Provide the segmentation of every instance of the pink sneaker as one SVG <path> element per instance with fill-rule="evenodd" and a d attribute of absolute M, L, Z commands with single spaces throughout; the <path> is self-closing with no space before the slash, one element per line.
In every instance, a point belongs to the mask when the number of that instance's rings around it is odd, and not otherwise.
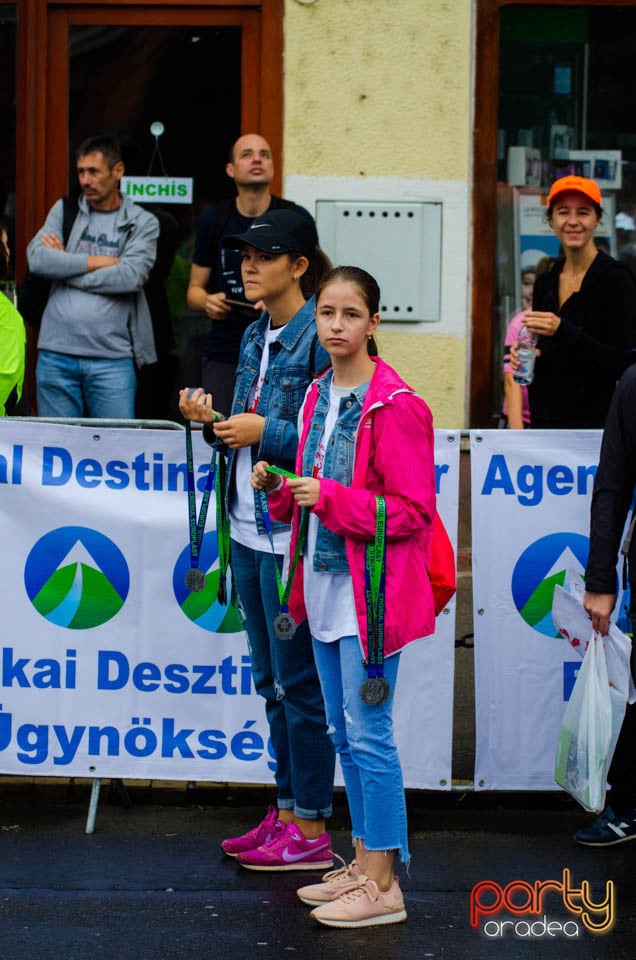
<path fill-rule="evenodd" d="M 335 900 L 317 907 L 309 915 L 319 923 L 329 926 L 343 928 L 354 928 L 403 922 L 407 916 L 401 891 L 396 878 L 388 892 L 381 892 L 375 882 L 362 875 L 357 882 L 352 882 L 346 890 Z"/>
<path fill-rule="evenodd" d="M 224 840 L 221 844 L 222 849 L 227 855 L 235 857 L 240 853 L 251 850 L 272 839 L 281 829 L 282 825 L 277 819 L 277 808 L 270 804 L 266 817 L 253 829 L 241 836 Z"/>
<path fill-rule="evenodd" d="M 350 888 L 352 882 L 356 882 L 362 874 L 354 859 L 350 864 L 346 864 L 344 860 L 335 854 L 337 859 L 341 861 L 342 866 L 323 875 L 321 883 L 304 886 L 297 890 L 298 897 L 306 904 L 313 906 L 318 906 L 336 899 L 346 889 Z"/>
<path fill-rule="evenodd" d="M 238 854 L 236 859 L 244 868 L 260 871 L 283 871 L 324 869 L 333 865 L 330 835 L 326 832 L 314 840 L 306 840 L 294 823 L 281 824 L 281 830 L 270 840 L 257 848 Z"/>

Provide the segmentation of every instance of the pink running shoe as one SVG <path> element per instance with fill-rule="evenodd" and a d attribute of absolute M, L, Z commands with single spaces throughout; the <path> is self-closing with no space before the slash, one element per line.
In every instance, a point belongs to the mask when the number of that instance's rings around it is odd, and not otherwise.
<path fill-rule="evenodd" d="M 341 867 L 324 874 L 320 883 L 304 886 L 297 890 L 297 894 L 301 901 L 312 906 L 318 906 L 336 899 L 344 890 L 349 888 L 352 882 L 356 882 L 362 874 L 355 860 L 348 864 L 338 855 L 333 855 L 343 863 Z"/>
<path fill-rule="evenodd" d="M 253 829 L 241 836 L 227 839 L 221 843 L 222 850 L 229 856 L 235 857 L 240 853 L 256 848 L 272 839 L 282 828 L 282 824 L 277 818 L 277 808 L 270 804 L 266 817 Z"/>
<path fill-rule="evenodd" d="M 281 871 L 325 869 L 332 866 L 333 859 L 330 836 L 326 832 L 314 840 L 307 840 L 293 823 L 281 824 L 281 830 L 269 841 L 256 848 L 237 855 L 237 861 L 245 868 L 258 871 Z"/>

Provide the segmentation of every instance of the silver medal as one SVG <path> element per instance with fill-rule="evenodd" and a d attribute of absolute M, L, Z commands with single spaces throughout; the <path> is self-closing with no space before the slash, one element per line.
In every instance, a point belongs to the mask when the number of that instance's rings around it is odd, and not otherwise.
<path fill-rule="evenodd" d="M 296 623 L 289 613 L 285 612 L 281 612 L 275 619 L 273 623 L 273 632 L 277 639 L 282 640 L 287 640 L 292 638 L 296 631 Z"/>
<path fill-rule="evenodd" d="M 360 694 L 362 701 L 370 705 L 376 705 L 384 702 L 388 699 L 390 692 L 390 685 L 384 677 L 374 677 L 366 679 L 360 688 Z"/>
<path fill-rule="evenodd" d="M 203 591 L 206 585 L 206 575 L 198 568 L 192 567 L 187 572 L 185 576 L 185 584 L 188 589 L 193 592 L 199 592 Z"/>

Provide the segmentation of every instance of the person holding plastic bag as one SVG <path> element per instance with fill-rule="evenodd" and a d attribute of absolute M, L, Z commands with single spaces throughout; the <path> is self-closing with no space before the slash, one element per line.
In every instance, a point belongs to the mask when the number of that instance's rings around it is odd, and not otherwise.
<path fill-rule="evenodd" d="M 584 606 L 591 618 L 593 628 L 603 636 L 607 634 L 616 599 L 617 580 L 616 567 L 619 550 L 636 480 L 636 366 L 630 366 L 617 385 L 607 416 L 591 505 L 590 550 L 586 573 L 586 588 Z M 628 704 L 608 776 L 611 789 L 605 809 L 593 823 L 577 832 L 576 841 L 589 846 L 608 846 L 636 839 L 636 704 Z M 632 598 L 630 613 L 632 624 L 636 623 L 635 589 L 636 583 L 636 538 L 632 536 L 630 542 L 623 543 Z M 636 678 L 636 658 L 632 644 L 631 661 L 632 676 Z"/>

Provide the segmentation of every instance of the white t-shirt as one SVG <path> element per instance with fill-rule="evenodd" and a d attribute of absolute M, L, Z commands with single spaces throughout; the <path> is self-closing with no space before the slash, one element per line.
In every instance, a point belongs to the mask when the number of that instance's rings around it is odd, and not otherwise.
<path fill-rule="evenodd" d="M 269 552 L 271 548 L 267 534 L 260 534 L 256 524 L 254 501 L 254 491 L 250 483 L 252 468 L 251 448 L 248 446 L 237 449 L 235 456 L 235 481 L 234 492 L 230 506 L 230 525 L 232 538 L 244 546 L 263 552 Z M 248 399 L 248 412 L 255 412 L 257 407 L 262 387 L 269 363 L 270 345 L 279 337 L 285 325 L 275 328 L 269 327 L 266 333 L 258 378 L 252 386 Z M 286 530 L 273 535 L 275 553 L 283 555 L 288 549 L 290 532 Z"/>
<path fill-rule="evenodd" d="M 359 632 L 354 603 L 351 573 L 334 573 L 313 570 L 313 560 L 320 520 L 310 511 L 303 564 L 304 594 L 311 635 L 322 642 L 332 642 L 344 636 L 358 636 Z M 341 398 L 351 394 L 350 388 L 336 388 L 332 382 L 330 386 L 330 404 L 325 420 L 324 430 L 316 451 L 313 476 L 322 477 L 323 473 L 326 448 L 338 417 Z"/>

